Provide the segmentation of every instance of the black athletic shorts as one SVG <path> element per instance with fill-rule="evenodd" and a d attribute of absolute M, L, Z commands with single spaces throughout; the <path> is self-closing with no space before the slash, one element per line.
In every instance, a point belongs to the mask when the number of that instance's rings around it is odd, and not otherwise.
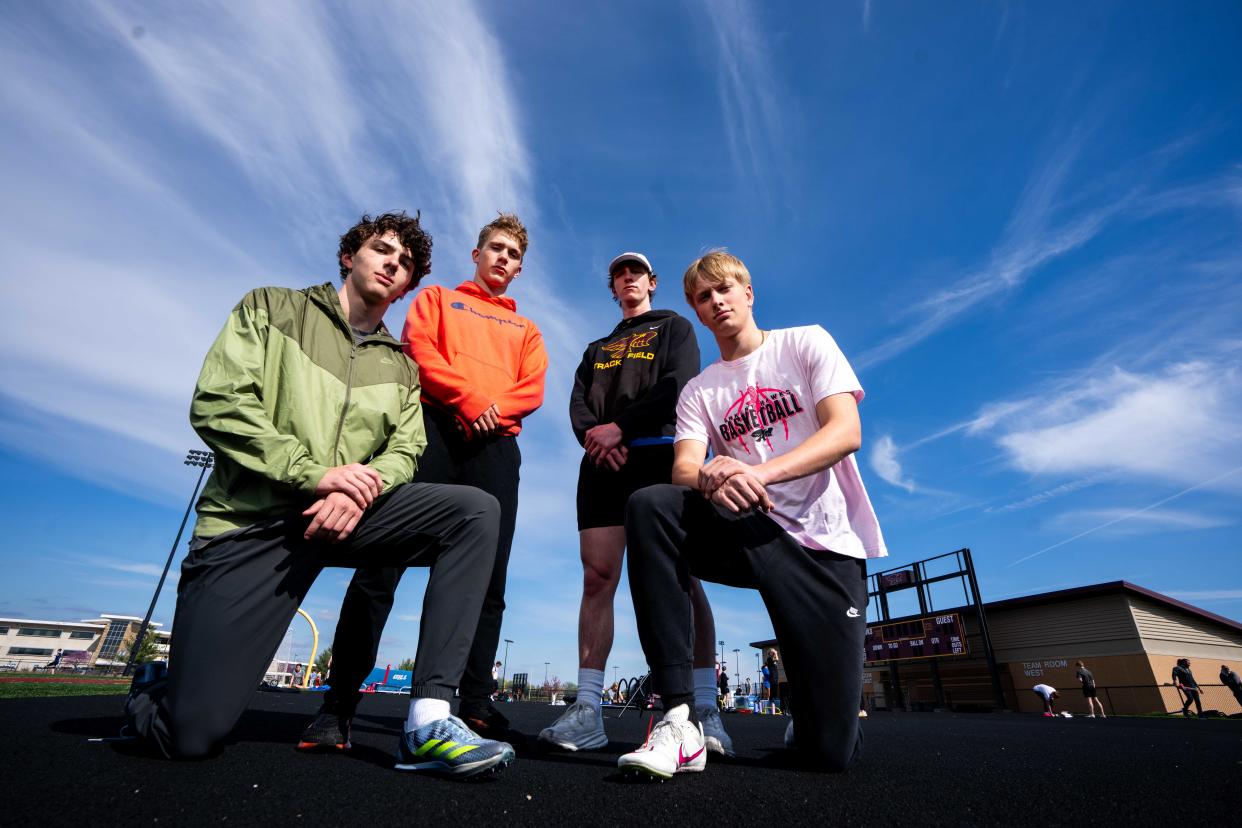
<path fill-rule="evenodd" d="M 649 446 L 629 447 L 627 463 L 617 472 L 595 465 L 585 453 L 580 466 L 577 490 L 577 521 L 579 530 L 602 527 L 624 526 L 626 504 L 630 495 L 640 488 L 663 483 L 670 483 L 674 447 L 671 443 Z"/>
<path fill-rule="evenodd" d="M 1093 698 L 1097 697 L 1097 692 L 1095 686 L 1088 686 L 1084 685 L 1082 690 L 1084 697 L 1089 698 Z"/>

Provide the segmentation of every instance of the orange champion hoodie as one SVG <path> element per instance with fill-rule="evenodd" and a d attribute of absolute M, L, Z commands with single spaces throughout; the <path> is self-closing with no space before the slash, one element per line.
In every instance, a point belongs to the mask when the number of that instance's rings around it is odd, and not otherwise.
<path fill-rule="evenodd" d="M 408 354 L 418 365 L 423 401 L 455 416 L 470 436 L 470 425 L 494 402 L 500 412 L 500 434 L 514 436 L 520 432 L 522 419 L 540 407 L 543 402 L 547 357 L 541 333 L 532 321 L 516 313 L 516 302 L 507 296 L 493 297 L 471 280 L 451 289 L 433 285 L 419 292 L 409 310 L 402 336 Z"/>

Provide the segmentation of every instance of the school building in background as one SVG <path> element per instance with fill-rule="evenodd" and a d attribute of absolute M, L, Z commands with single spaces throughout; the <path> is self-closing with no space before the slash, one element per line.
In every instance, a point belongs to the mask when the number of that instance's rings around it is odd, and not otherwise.
<path fill-rule="evenodd" d="M 30 670 L 51 665 L 60 653 L 57 668 L 124 668 L 129 648 L 136 638 L 142 618 L 127 615 L 101 614 L 99 618 L 79 621 L 49 621 L 20 618 L 0 618 L 0 668 L 11 670 Z M 148 627 L 155 633 L 157 657 L 166 658 L 170 634 L 159 629 L 162 625 L 153 621 Z"/>
<path fill-rule="evenodd" d="M 54 664 L 57 672 L 81 670 L 121 671 L 127 663 L 129 649 L 135 640 L 142 621 L 141 617 L 115 614 L 101 614 L 99 618 L 79 621 L 55 621 L 21 618 L 0 618 L 0 670 L 23 671 L 50 669 Z M 274 658 L 266 671 L 265 679 L 268 683 L 287 686 L 293 683 L 295 676 L 300 680 L 310 667 L 307 663 Z M 160 622 L 151 622 L 149 626 L 156 638 L 156 659 L 168 660 L 171 632 L 162 630 Z"/>
<path fill-rule="evenodd" d="M 936 611 L 934 616 L 958 615 L 965 633 L 964 654 L 866 663 L 862 704 L 871 709 L 934 710 L 978 710 L 998 708 L 998 685 L 1006 709 L 1040 713 L 1043 704 L 1031 688 L 1042 683 L 1060 690 L 1056 711 L 1088 712 L 1074 666 L 1080 659 L 1092 671 L 1106 712 L 1127 714 L 1180 712 L 1184 700 L 1170 678 L 1177 658 L 1189 658 L 1195 679 L 1203 689 L 1203 707 L 1230 715 L 1242 713 L 1242 708 L 1227 688 L 1217 687 L 1222 664 L 1242 674 L 1242 624 L 1126 581 L 1111 582 L 986 603 L 983 607 L 994 656 L 995 672 L 988 660 L 977 613 L 971 605 Z M 889 619 L 885 626 L 919 621 L 919 614 Z M 762 652 L 779 644 L 771 639 L 750 644 Z"/>

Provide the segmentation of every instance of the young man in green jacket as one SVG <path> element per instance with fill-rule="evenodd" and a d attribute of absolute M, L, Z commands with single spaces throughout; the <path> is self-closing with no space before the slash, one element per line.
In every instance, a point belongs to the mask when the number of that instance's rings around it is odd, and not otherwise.
<path fill-rule="evenodd" d="M 199 758 L 216 748 L 237 722 L 306 593 L 324 566 L 428 566 L 431 573 L 424 601 L 409 717 L 397 749 L 397 769 L 465 776 L 504 767 L 515 755 L 508 744 L 480 739 L 450 714 L 449 705 L 460 679 L 494 561 L 499 514 L 495 498 L 471 487 L 410 483 L 425 442 L 417 369 L 381 322 L 385 311 L 429 272 L 431 241 L 415 217 L 391 213 L 363 220 L 342 237 L 339 254 L 343 286 L 327 284 L 301 290 L 262 288 L 249 292 L 235 308 L 204 362 L 191 405 L 190 423 L 216 456 L 215 468 L 197 504 L 198 519 L 180 580 L 167 675 L 148 669 L 137 675 L 125 710 L 134 734 L 169 758 Z"/>

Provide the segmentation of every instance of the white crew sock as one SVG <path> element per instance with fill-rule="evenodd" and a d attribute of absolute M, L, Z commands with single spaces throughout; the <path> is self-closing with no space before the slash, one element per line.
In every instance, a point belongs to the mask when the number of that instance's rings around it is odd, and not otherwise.
<path fill-rule="evenodd" d="M 446 700 L 427 698 L 411 698 L 405 728 L 405 732 L 412 732 L 431 722 L 446 718 L 450 715 L 450 703 Z"/>
<path fill-rule="evenodd" d="M 716 672 L 714 667 L 693 668 L 695 706 L 716 708 L 717 686 Z"/>
<path fill-rule="evenodd" d="M 584 668 L 580 668 L 578 674 L 578 687 L 577 702 L 588 704 L 597 709 L 601 707 L 603 687 L 605 676 L 603 670 Z"/>

